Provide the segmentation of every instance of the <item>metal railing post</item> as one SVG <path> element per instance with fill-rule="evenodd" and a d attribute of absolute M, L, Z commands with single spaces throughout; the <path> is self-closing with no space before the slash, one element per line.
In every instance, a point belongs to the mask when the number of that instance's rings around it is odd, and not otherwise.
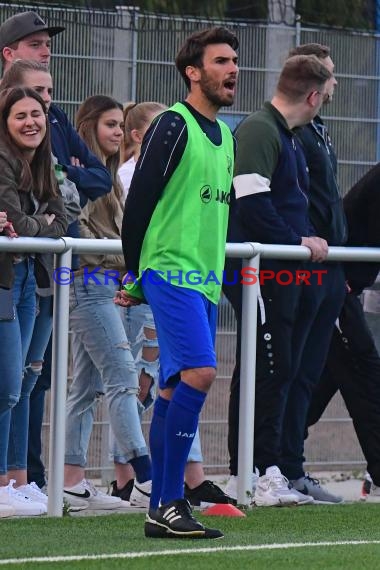
<path fill-rule="evenodd" d="M 252 485 L 251 477 L 253 468 L 254 438 L 255 394 L 256 348 L 257 301 L 259 292 L 259 279 L 260 255 L 258 254 L 248 259 L 243 259 L 243 267 L 251 267 L 256 269 L 255 276 L 257 276 L 252 285 L 243 285 L 242 308 L 241 353 L 240 388 L 239 423 L 238 468 L 238 475 L 237 498 L 239 504 L 249 505 L 251 501 Z"/>
<path fill-rule="evenodd" d="M 69 303 L 70 284 L 69 279 L 67 284 L 59 284 L 55 280 L 54 287 L 54 301 L 53 324 L 51 403 L 49 449 L 48 507 L 48 516 L 62 517 L 63 513 L 64 460 L 65 448 L 65 427 L 68 360 Z M 61 253 L 55 255 L 55 267 L 71 269 L 72 252 L 71 248 Z"/>
<path fill-rule="evenodd" d="M 49 516 L 62 516 L 64 455 L 65 447 L 65 411 L 68 359 L 69 285 L 55 285 L 53 328 L 53 357 L 51 422 L 49 459 L 48 512 Z M 246 493 L 251 491 L 251 475 L 253 466 L 254 446 L 254 424 L 256 349 L 256 330 L 258 303 L 259 282 L 243 286 L 240 404 L 238 482 L 238 501 L 245 505 L 250 501 Z M 15 240 L 0 236 L 0 252 L 43 253 L 56 253 L 56 266 L 70 268 L 72 251 L 77 254 L 88 253 L 121 254 L 121 240 L 104 240 L 61 238 L 57 239 L 20 237 Z M 310 250 L 302 246 L 283 246 L 272 244 L 244 243 L 226 244 L 227 257 L 243 259 L 243 264 L 256 268 L 255 276 L 259 271 L 260 257 L 267 259 L 286 259 L 301 260 L 310 258 Z M 361 247 L 330 247 L 327 259 L 331 261 L 380 262 L 380 248 Z"/>

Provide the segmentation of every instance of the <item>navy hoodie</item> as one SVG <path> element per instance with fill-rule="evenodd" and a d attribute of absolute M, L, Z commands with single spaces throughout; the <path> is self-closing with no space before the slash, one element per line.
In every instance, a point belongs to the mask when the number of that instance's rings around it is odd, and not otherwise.
<path fill-rule="evenodd" d="M 89 150 L 72 125 L 64 111 L 52 103 L 48 114 L 51 132 L 51 137 L 52 151 L 55 156 L 70 180 L 75 183 L 80 196 L 81 206 L 84 207 L 88 200 L 94 200 L 110 192 L 112 188 L 112 183 L 110 174 L 108 170 L 96 156 Z M 78 220 L 69 225 L 67 233 L 69 237 L 79 237 L 79 227 Z M 81 166 L 71 166 L 71 156 L 79 159 Z M 78 260 L 76 255 L 72 265 L 75 270 L 78 266 Z"/>

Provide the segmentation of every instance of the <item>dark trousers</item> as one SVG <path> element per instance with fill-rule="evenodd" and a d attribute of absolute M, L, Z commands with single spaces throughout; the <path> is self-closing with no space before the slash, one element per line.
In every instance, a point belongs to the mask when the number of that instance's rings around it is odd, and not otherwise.
<path fill-rule="evenodd" d="M 42 371 L 30 395 L 29 423 L 27 470 L 28 482 L 36 482 L 38 486 L 42 488 L 46 484 L 45 473 L 45 467 L 41 458 L 42 452 L 42 429 L 44 408 L 45 396 L 45 392 L 50 389 L 51 381 L 52 337 L 51 337 L 45 353 Z"/>
<path fill-rule="evenodd" d="M 284 286 L 273 280 L 266 280 L 261 287 L 261 294 L 265 310 L 265 323 L 262 325 L 260 310 L 258 306 L 256 379 L 255 404 L 255 432 L 254 463 L 261 473 L 269 466 L 279 464 L 282 423 L 290 380 L 292 376 L 292 332 L 296 321 L 297 309 L 301 287 L 296 285 L 294 278 L 291 284 Z M 238 331 L 236 361 L 230 388 L 228 445 L 230 460 L 230 473 L 237 475 L 238 461 L 239 399 L 240 385 L 240 336 L 242 309 L 242 285 L 224 285 L 224 293 L 233 306 L 237 320 Z M 298 262 L 264 260 L 261 265 L 261 270 L 271 270 L 275 272 L 282 270 L 290 271 L 293 276 L 299 266 Z M 226 281 L 232 282 L 231 276 L 241 268 L 241 262 L 233 259 L 226 259 Z"/>
<path fill-rule="evenodd" d="M 360 444 L 368 465 L 368 471 L 376 485 L 380 486 L 380 358 L 371 333 L 366 322 L 362 306 L 357 296 L 351 293 L 346 295 L 344 304 L 339 319 L 339 327 L 334 327 L 332 340 L 326 364 L 320 381 L 314 390 L 307 420 L 307 426 L 313 425 L 320 419 L 327 405 L 337 390 L 340 390 L 353 423 Z"/>
<path fill-rule="evenodd" d="M 333 263 L 315 263 L 309 262 L 304 265 L 305 270 L 311 271 L 310 285 L 303 285 L 298 307 L 298 314 L 293 333 L 293 355 L 292 360 L 294 376 L 292 379 L 288 394 L 282 429 L 281 451 L 282 455 L 280 466 L 282 472 L 288 479 L 298 479 L 304 475 L 303 467 L 304 457 L 304 437 L 308 412 L 314 388 L 319 381 L 326 361 L 335 322 L 343 304 L 346 292 L 344 274 L 341 264 Z M 326 270 L 324 274 L 315 274 L 312 270 Z"/>

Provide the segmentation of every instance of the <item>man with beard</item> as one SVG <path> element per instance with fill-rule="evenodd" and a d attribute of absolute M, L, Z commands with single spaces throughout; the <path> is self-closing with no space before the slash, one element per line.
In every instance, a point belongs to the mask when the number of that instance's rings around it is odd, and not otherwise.
<path fill-rule="evenodd" d="M 314 499 L 316 503 L 336 504 L 342 502 L 342 498 L 329 492 L 303 470 L 304 435 L 306 426 L 306 420 L 314 388 L 319 382 L 327 356 L 334 325 L 344 301 L 346 289 L 343 265 L 339 262 L 328 262 L 316 264 L 312 261 L 305 263 L 305 270 L 310 272 L 310 286 L 303 286 L 299 303 L 299 314 L 293 334 L 293 358 L 295 374 L 289 391 L 282 430 L 281 453 L 282 451 L 281 469 L 296 490 Z M 310 183 L 308 194 L 309 204 L 309 216 L 316 233 L 327 241 L 330 246 L 343 246 L 347 238 L 346 222 L 340 190 L 337 183 L 337 161 L 327 129 L 318 114 L 310 123 L 295 132 L 304 152 L 309 171 Z M 304 44 L 290 51 L 289 56 L 304 55 L 315 55 L 331 73 L 331 77 L 327 84 L 323 104 L 331 102 L 337 82 L 334 76 L 334 64 L 330 56 L 329 47 L 318 44 Z M 318 283 L 314 269 L 324 270 L 323 277 Z"/>
<path fill-rule="evenodd" d="M 206 528 L 192 516 L 190 505 L 184 498 L 184 469 L 192 442 L 197 429 L 199 415 L 217 371 L 214 345 L 216 326 L 216 311 L 221 287 L 234 156 L 234 143 L 229 127 L 215 118 L 219 108 L 233 103 L 238 72 L 236 51 L 238 39 L 226 28 L 216 27 L 195 33 L 186 39 L 176 58 L 176 65 L 189 91 L 186 101 L 177 103 L 155 121 L 145 136 L 125 207 L 122 236 L 123 248 L 127 271 L 132 280 L 120 294 L 117 302 L 126 306 L 146 301 L 150 304 L 155 319 L 160 350 L 159 395 L 155 404 L 150 433 L 150 445 L 152 460 L 152 490 L 150 508 L 145 525 L 145 536 L 158 538 L 219 538 L 224 535 L 220 531 Z"/>
<path fill-rule="evenodd" d="M 312 262 L 322 262 L 327 254 L 327 242 L 317 234 L 310 223 L 307 196 L 309 189 L 308 171 L 301 145 L 294 136 L 293 128 L 307 124 L 316 116 L 328 91 L 332 73 L 314 56 L 297 55 L 286 60 L 278 82 L 274 97 L 259 110 L 248 117 L 236 130 L 237 152 L 234 176 L 235 199 L 231 202 L 231 210 L 228 240 L 236 242 L 246 241 L 270 244 L 303 245 L 310 249 Z M 298 316 L 299 303 L 303 287 L 301 274 L 306 273 L 304 261 L 262 259 L 260 269 L 261 294 L 257 328 L 256 401 L 254 461 L 261 475 L 248 491 L 253 494 L 254 503 L 258 506 L 275 506 L 310 503 L 314 500 L 288 487 L 288 482 L 280 470 L 282 426 L 288 395 L 295 372 L 292 339 Z M 237 318 L 238 331 L 236 364 L 232 379 L 229 409 L 229 433 L 228 438 L 231 477 L 226 488 L 227 495 L 236 496 L 237 480 L 240 373 L 240 335 L 242 311 L 242 284 L 224 285 L 224 292 L 232 304 Z M 226 259 L 227 283 L 234 282 L 233 275 L 242 268 L 236 260 Z M 289 283 L 281 283 L 275 278 L 285 271 L 291 278 Z M 308 321 L 309 316 L 306 312 L 302 318 Z"/>

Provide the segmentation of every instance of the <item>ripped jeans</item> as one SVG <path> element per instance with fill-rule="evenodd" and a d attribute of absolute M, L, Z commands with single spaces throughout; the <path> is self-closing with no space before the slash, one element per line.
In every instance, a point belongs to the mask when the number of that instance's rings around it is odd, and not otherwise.
<path fill-rule="evenodd" d="M 132 354 L 135 360 L 137 369 L 139 376 L 143 370 L 151 377 L 152 381 L 150 389 L 146 398 L 142 404 L 145 412 L 153 404 L 155 397 L 158 380 L 159 370 L 158 347 L 158 343 L 153 315 L 150 306 L 146 304 L 141 304 L 136 306 L 120 309 L 123 318 L 127 336 L 131 346 Z M 148 359 L 145 353 L 151 349 L 157 349 L 157 355 L 155 359 Z"/>
<path fill-rule="evenodd" d="M 159 348 L 158 341 L 156 335 L 149 335 L 150 337 L 155 336 L 155 338 L 148 338 L 148 333 L 156 330 L 152 311 L 149 305 L 145 304 L 139 305 L 127 308 L 121 308 L 121 312 L 128 339 L 131 345 L 132 354 L 135 359 L 138 373 L 140 375 L 143 369 L 152 379 L 152 384 L 147 396 L 143 403 L 139 403 L 140 416 L 154 403 L 158 381 L 159 369 L 159 359 L 152 360 L 148 361 L 144 356 L 144 349 Z M 128 463 L 128 459 L 123 455 L 114 437 L 111 428 L 109 438 L 110 456 L 110 460 L 122 464 Z M 198 428 L 196 434 L 193 440 L 188 459 L 189 462 L 203 462 L 199 432 Z"/>
<path fill-rule="evenodd" d="M 35 481 L 41 488 L 46 484 L 45 469 L 42 459 L 42 431 L 45 397 L 45 391 L 50 388 L 51 378 L 51 341 L 50 343 L 53 320 L 53 296 L 41 296 L 37 294 L 37 314 L 31 342 L 26 360 L 26 367 L 23 384 L 30 394 L 29 403 L 29 429 L 27 465 L 29 482 Z"/>
<path fill-rule="evenodd" d="M 32 391 L 40 375 L 41 375 L 45 352 L 51 336 L 53 320 L 53 296 L 44 296 L 36 295 L 37 309 L 36 318 L 34 326 L 32 338 L 26 360 L 26 368 L 24 382 L 26 378 L 29 385 L 29 391 Z"/>
<path fill-rule="evenodd" d="M 127 338 L 119 309 L 113 301 L 117 286 L 113 283 L 98 285 L 94 283 L 83 283 L 83 277 L 77 277 L 70 290 L 70 324 L 72 331 L 73 371 L 73 381 L 70 388 L 67 401 L 65 463 L 85 467 L 87 460 L 87 455 L 97 402 L 104 391 L 108 406 L 111 426 L 121 453 L 129 460 L 147 454 L 147 447 L 142 432 L 138 410 L 138 379 L 136 367 Z"/>
<path fill-rule="evenodd" d="M 34 259 L 28 256 L 22 261 L 14 265 L 13 303 L 15 310 L 15 319 L 11 321 L 0 321 L 0 474 L 5 475 L 9 469 L 26 469 L 28 432 L 29 393 L 23 380 L 25 362 L 32 335 L 36 312 L 36 299 L 35 295 L 36 283 L 34 273 Z"/>

